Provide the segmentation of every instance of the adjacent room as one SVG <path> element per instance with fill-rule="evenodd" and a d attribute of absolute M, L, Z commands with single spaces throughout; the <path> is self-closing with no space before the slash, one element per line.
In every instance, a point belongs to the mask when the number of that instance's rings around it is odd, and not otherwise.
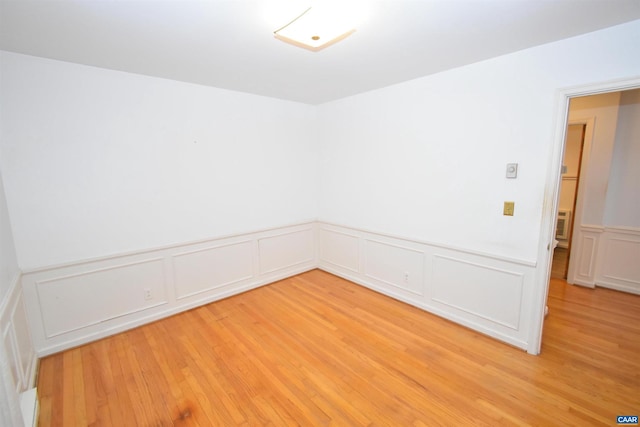
<path fill-rule="evenodd" d="M 640 414 L 640 269 L 640 2 L 633 0 L 310 1 L 0 0 L 0 425 L 497 425 L 614 425 L 619 417 Z"/>

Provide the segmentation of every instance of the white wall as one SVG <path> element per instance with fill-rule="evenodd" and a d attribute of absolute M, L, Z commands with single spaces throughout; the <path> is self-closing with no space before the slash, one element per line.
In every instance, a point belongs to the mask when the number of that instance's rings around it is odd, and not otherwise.
<path fill-rule="evenodd" d="M 322 151 L 321 163 L 320 219 L 324 221 L 464 248 L 527 261 L 536 262 L 543 204 L 545 200 L 545 183 L 558 105 L 557 92 L 560 88 L 640 75 L 640 21 L 534 48 L 319 106 Z M 508 162 L 519 162 L 519 177 L 514 180 L 505 180 L 505 167 Z M 502 216 L 502 201 L 515 201 L 515 217 Z"/>
<path fill-rule="evenodd" d="M 607 194 L 604 218 L 604 224 L 610 226 L 619 226 L 640 228 L 640 89 L 621 92 L 614 149 Z"/>
<path fill-rule="evenodd" d="M 2 52 L 0 82 L 3 98 L 1 141 L 4 156 L 0 164 L 3 169 L 19 265 L 25 270 L 46 266 L 296 223 L 316 217 L 316 170 L 315 109 L 311 106 L 190 84 Z"/>
<path fill-rule="evenodd" d="M 569 104 L 569 121 L 579 121 L 593 119 L 593 129 L 587 129 L 583 161 L 584 167 L 580 183 L 582 198 L 582 218 L 577 218 L 578 223 L 596 225 L 602 225 L 604 217 L 611 165 L 616 135 L 620 97 L 620 92 L 613 92 L 604 94 L 573 98 Z"/>

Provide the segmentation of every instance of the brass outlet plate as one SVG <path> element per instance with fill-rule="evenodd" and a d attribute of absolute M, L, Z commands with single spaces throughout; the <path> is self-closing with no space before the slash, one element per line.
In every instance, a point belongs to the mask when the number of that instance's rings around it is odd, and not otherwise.
<path fill-rule="evenodd" d="M 515 202 L 510 201 L 506 201 L 504 202 L 503 215 L 508 216 L 513 216 L 514 214 L 514 210 Z"/>

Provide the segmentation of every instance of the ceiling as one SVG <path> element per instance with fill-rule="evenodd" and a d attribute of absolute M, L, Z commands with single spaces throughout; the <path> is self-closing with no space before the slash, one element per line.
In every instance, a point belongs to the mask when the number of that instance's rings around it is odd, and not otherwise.
<path fill-rule="evenodd" d="M 370 0 L 360 2 L 361 17 L 356 32 L 342 41 L 319 52 L 311 52 L 274 39 L 273 32 L 305 10 L 310 0 L 208 0 L 201 1 L 111 0 L 0 0 L 0 49 L 37 56 L 205 85 L 312 104 L 318 104 L 427 75 L 534 46 L 604 28 L 640 18 L 640 0 Z"/>

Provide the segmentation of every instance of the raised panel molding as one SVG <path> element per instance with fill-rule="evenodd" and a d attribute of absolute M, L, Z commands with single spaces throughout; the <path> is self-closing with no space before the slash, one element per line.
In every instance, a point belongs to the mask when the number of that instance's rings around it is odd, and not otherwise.
<path fill-rule="evenodd" d="M 22 375 L 21 376 L 22 368 L 19 358 L 17 354 L 17 346 L 14 331 L 11 325 L 7 325 L 3 328 L 2 335 L 3 343 L 6 350 L 6 357 L 9 363 L 15 390 L 18 395 L 23 386 Z"/>
<path fill-rule="evenodd" d="M 15 279 L 4 300 L 0 302 L 0 331 L 4 353 L 0 357 L 5 359 L 14 381 L 14 389 L 18 394 L 34 386 L 37 361 L 36 354 L 32 344 L 23 298 L 21 286 L 21 278 L 19 274 Z"/>
<path fill-rule="evenodd" d="M 46 337 L 50 338 L 115 318 L 132 314 L 167 302 L 165 287 L 165 276 L 161 257 L 138 262 L 118 264 L 105 268 L 38 281 L 36 283 L 40 311 Z M 149 300 L 145 299 L 145 289 L 150 290 L 152 296 Z"/>
<path fill-rule="evenodd" d="M 577 260 L 569 264 L 568 282 L 590 287 L 600 286 L 633 293 L 640 294 L 640 265 L 637 261 L 640 257 L 640 228 L 626 227 L 608 227 L 589 225 L 581 225 L 577 230 L 576 244 L 572 250 L 571 259 Z"/>
<path fill-rule="evenodd" d="M 247 280 L 253 278 L 252 254 L 253 248 L 251 240 L 245 240 L 240 242 L 217 246 L 209 247 L 177 254 L 172 256 L 176 294 L 178 300 Z"/>
<path fill-rule="evenodd" d="M 519 330 L 524 278 L 524 274 L 479 264 L 460 259 L 436 255 L 433 258 L 433 283 L 432 300 L 456 309 L 474 315 L 515 330 Z"/>
<path fill-rule="evenodd" d="M 364 273 L 367 277 L 381 282 L 387 285 L 411 292 L 418 295 L 423 295 L 424 275 L 424 252 L 418 250 L 374 240 L 364 239 L 365 254 Z"/>
<path fill-rule="evenodd" d="M 640 229 L 632 229 L 606 228 L 601 239 L 601 249 L 599 253 L 603 254 L 596 264 L 597 271 L 595 281 L 597 286 L 607 287 L 622 291 L 640 294 L 640 253 Z"/>
<path fill-rule="evenodd" d="M 321 228 L 319 241 L 320 247 L 319 251 L 320 253 L 319 257 L 323 262 L 332 264 L 337 267 L 357 273 L 359 269 L 359 238 L 358 236 L 326 228 Z"/>
<path fill-rule="evenodd" d="M 597 259 L 598 248 L 601 232 L 598 230 L 594 230 L 590 227 L 579 227 L 577 235 L 574 239 L 575 243 L 571 255 L 577 262 L 569 264 L 568 282 L 578 284 L 584 286 L 591 287 L 595 287 L 595 263 Z"/>
<path fill-rule="evenodd" d="M 265 237 L 258 239 L 258 254 L 260 274 L 264 274 L 271 273 L 291 268 L 302 264 L 314 262 L 315 246 L 313 229 L 309 228 L 297 231 L 292 231 Z"/>

